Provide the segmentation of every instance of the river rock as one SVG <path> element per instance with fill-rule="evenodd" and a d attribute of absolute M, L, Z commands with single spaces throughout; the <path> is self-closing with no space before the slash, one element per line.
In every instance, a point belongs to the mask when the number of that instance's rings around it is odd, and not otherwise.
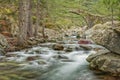
<path fill-rule="evenodd" d="M 0 55 L 4 55 L 5 54 L 4 49 L 8 48 L 8 46 L 9 46 L 7 41 L 5 37 L 1 34 L 0 35 Z"/>
<path fill-rule="evenodd" d="M 48 63 L 44 60 L 40 60 L 36 62 L 40 65 L 44 65 Z"/>
<path fill-rule="evenodd" d="M 78 44 L 92 44 L 92 42 L 90 40 L 82 39 L 78 41 Z"/>
<path fill-rule="evenodd" d="M 54 56 L 53 57 L 53 58 L 58 59 L 70 59 L 66 56 L 62 55 L 56 55 Z"/>
<path fill-rule="evenodd" d="M 67 52 L 72 52 L 73 50 L 73 48 L 69 47 L 68 47 L 64 50 Z"/>
<path fill-rule="evenodd" d="M 28 56 L 26 59 L 26 61 L 31 61 L 36 60 L 40 58 L 40 56 Z"/>
<path fill-rule="evenodd" d="M 41 54 L 41 50 L 37 49 L 38 50 L 33 50 L 30 52 L 27 53 L 29 54 L 36 54 L 34 53 L 39 54 Z"/>
<path fill-rule="evenodd" d="M 111 51 L 115 53 L 120 54 L 120 22 L 114 22 L 114 26 L 112 27 L 110 22 L 108 22 L 104 24 L 98 24 L 94 26 L 94 27 L 87 31 L 85 32 L 90 34 L 90 36 L 89 37 L 95 42 L 98 44 L 103 46 Z"/>
<path fill-rule="evenodd" d="M 107 52 L 105 53 L 97 54 L 99 53 L 94 54 L 91 54 L 87 59 L 88 62 L 90 62 L 90 67 L 96 69 L 98 69 L 102 71 L 114 74 L 116 76 L 120 76 L 120 55 L 119 54 L 115 54 L 111 52 Z"/>
<path fill-rule="evenodd" d="M 85 50 L 92 50 L 93 48 L 91 46 L 85 45 L 81 45 L 79 46 Z"/>
<path fill-rule="evenodd" d="M 0 46 L 3 48 L 7 48 L 8 47 L 8 43 L 6 39 L 3 35 L 0 34 Z"/>
<path fill-rule="evenodd" d="M 66 59 L 61 59 L 62 62 L 74 62 L 74 60 Z"/>
<path fill-rule="evenodd" d="M 53 46 L 57 43 L 45 43 L 43 44 L 39 44 L 40 47 L 46 47 L 53 48 Z"/>
<path fill-rule="evenodd" d="M 75 47 L 76 52 L 77 51 L 84 50 L 83 48 L 78 46 L 79 47 Z"/>
<path fill-rule="evenodd" d="M 28 45 L 33 45 L 37 44 L 37 41 L 33 40 L 27 40 Z"/>
<path fill-rule="evenodd" d="M 64 50 L 64 46 L 61 44 L 54 44 L 53 47 L 54 50 Z"/>
<path fill-rule="evenodd" d="M 4 55 L 7 57 L 16 57 L 18 55 L 14 53 L 8 53 Z"/>
<path fill-rule="evenodd" d="M 0 65 L 0 72 L 4 72 L 4 70 L 13 70 L 18 67 L 20 67 L 20 65 L 14 62 L 1 62 Z"/>
<path fill-rule="evenodd" d="M 6 53 L 3 48 L 0 48 L 0 56 L 6 54 Z"/>

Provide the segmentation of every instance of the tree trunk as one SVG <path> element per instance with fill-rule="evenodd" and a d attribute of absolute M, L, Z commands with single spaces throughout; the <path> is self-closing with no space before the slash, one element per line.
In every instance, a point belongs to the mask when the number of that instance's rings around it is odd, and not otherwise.
<path fill-rule="evenodd" d="M 36 23 L 35 27 L 34 36 L 37 36 L 38 32 L 39 23 L 40 17 L 40 15 L 39 12 L 40 14 L 39 10 L 40 12 L 39 6 L 40 8 L 39 3 L 41 3 L 37 0 L 36 7 Z"/>
<path fill-rule="evenodd" d="M 19 45 L 23 46 L 24 44 L 25 42 L 26 44 L 27 37 L 28 35 L 27 34 L 29 25 L 31 24 L 30 21 L 30 17 L 29 19 L 30 15 L 29 11 L 30 13 L 29 8 L 30 10 L 29 6 L 30 2 L 29 4 L 30 0 L 19 0 L 19 32 L 18 41 L 18 45 Z"/>
<path fill-rule="evenodd" d="M 18 45 L 21 45 L 25 43 L 27 36 L 27 32 L 26 31 L 27 29 L 25 21 L 26 21 L 25 18 L 25 12 L 24 14 L 25 8 L 25 4 L 24 0 L 19 0 L 19 32 L 18 41 Z"/>
<path fill-rule="evenodd" d="M 113 10 L 114 12 L 113 7 L 111 7 L 111 15 L 112 27 L 114 26 L 114 20 L 113 15 L 114 14 Z"/>
<path fill-rule="evenodd" d="M 28 14 L 27 12 L 28 16 L 28 28 L 27 33 L 28 37 L 33 37 L 33 33 L 32 22 L 32 16 L 31 18 L 32 14 L 32 0 L 27 0 L 28 4 L 27 5 L 28 9 L 27 10 Z"/>
<path fill-rule="evenodd" d="M 45 25 L 42 25 L 42 33 L 44 40 L 46 38 L 45 35 Z"/>

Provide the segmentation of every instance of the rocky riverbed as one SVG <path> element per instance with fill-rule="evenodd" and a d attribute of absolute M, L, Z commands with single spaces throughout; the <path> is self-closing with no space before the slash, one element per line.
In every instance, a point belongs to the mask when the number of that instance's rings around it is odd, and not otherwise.
<path fill-rule="evenodd" d="M 37 46 L 36 47 L 34 46 L 31 48 L 19 51 L 13 52 L 9 52 L 6 54 L 0 57 L 1 62 L 0 65 L 0 80 L 117 80 L 120 78 L 116 77 L 112 77 L 110 76 L 106 73 L 100 71 L 94 70 L 93 72 L 90 68 L 89 70 L 89 64 L 86 60 L 87 57 L 91 54 L 96 54 L 96 51 L 106 51 L 106 49 L 104 47 L 97 45 L 93 43 L 87 44 L 78 44 L 78 40 L 75 38 L 74 40 L 72 36 L 72 40 L 71 38 L 66 39 L 63 41 L 59 41 L 55 43 L 46 43 L 40 44 Z M 88 39 L 87 41 L 89 41 Z"/>

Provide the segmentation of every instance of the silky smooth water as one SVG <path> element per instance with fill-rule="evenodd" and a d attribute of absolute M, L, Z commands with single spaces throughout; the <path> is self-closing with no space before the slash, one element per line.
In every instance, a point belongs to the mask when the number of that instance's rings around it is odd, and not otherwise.
<path fill-rule="evenodd" d="M 77 50 L 73 49 L 73 51 L 71 52 L 59 51 L 53 50 L 51 46 L 55 43 L 46 43 L 41 45 L 37 47 L 34 47 L 26 51 L 27 50 L 24 50 L 20 52 L 15 52 L 13 53 L 19 55 L 15 57 L 11 57 L 7 60 L 19 62 L 23 67 L 20 69 L 31 69 L 35 71 L 35 69 L 37 73 L 40 73 L 39 76 L 34 79 L 35 80 L 104 80 L 104 77 L 100 77 L 104 75 L 105 74 L 99 73 L 103 75 L 96 75 L 93 71 L 89 69 L 89 64 L 86 60 L 87 57 L 92 53 L 97 53 L 93 50 L 87 50 L 87 51 L 83 49 Z M 67 43 L 63 44 L 65 48 L 68 47 L 73 47 L 71 48 L 79 47 L 79 43 L 78 45 L 76 42 L 71 44 Z M 28 56 L 35 56 L 39 57 L 38 59 L 31 61 L 25 61 Z M 98 48 L 105 49 L 102 47 L 94 44 L 90 44 L 86 46 L 90 46 L 94 48 Z M 37 63 L 40 61 L 44 61 L 45 63 L 46 64 L 41 64 Z M 36 51 L 37 49 L 37 53 Z"/>

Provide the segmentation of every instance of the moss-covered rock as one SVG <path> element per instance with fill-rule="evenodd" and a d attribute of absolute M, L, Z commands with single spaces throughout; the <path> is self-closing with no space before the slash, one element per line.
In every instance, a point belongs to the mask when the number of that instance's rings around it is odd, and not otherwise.
<path fill-rule="evenodd" d="M 0 46 L 5 49 L 6 48 L 8 47 L 8 43 L 5 37 L 1 34 L 0 35 Z"/>
<path fill-rule="evenodd" d="M 0 65 L 0 71 L 7 70 L 11 70 L 19 67 L 21 66 L 17 63 L 11 62 L 1 62 Z"/>
<path fill-rule="evenodd" d="M 116 21 L 115 21 L 113 26 L 111 22 L 109 22 L 102 24 L 98 24 L 94 26 L 94 27 L 87 31 L 87 34 L 88 32 L 90 36 L 89 36 L 92 40 L 98 44 L 103 46 L 109 50 L 111 51 L 109 52 L 99 52 L 99 53 L 90 55 L 87 59 L 88 62 L 90 62 L 90 67 L 101 70 L 105 72 L 106 72 L 117 75 L 118 76 L 120 76 L 120 22 Z"/>
<path fill-rule="evenodd" d="M 120 56 L 118 54 L 110 53 L 112 52 L 108 52 L 106 53 L 102 53 L 100 54 L 98 53 L 90 55 L 87 59 L 88 62 L 90 62 L 90 67 L 96 69 L 100 70 L 104 72 L 109 72 L 107 73 L 114 74 L 116 76 L 120 76 Z"/>
<path fill-rule="evenodd" d="M 37 72 L 33 72 L 27 71 L 29 72 L 22 72 L 21 76 L 26 78 L 30 78 L 31 79 L 36 77 L 37 76 L 38 76 Z"/>
<path fill-rule="evenodd" d="M 10 78 L 6 76 L 0 76 L 0 80 L 10 80 Z"/>
<path fill-rule="evenodd" d="M 114 26 L 112 26 L 110 22 L 109 22 L 102 24 L 98 24 L 94 26 L 92 26 L 94 27 L 89 30 L 85 32 L 88 33 L 90 38 L 95 42 L 98 44 L 99 44 L 105 47 L 111 51 L 115 53 L 116 53 L 120 54 L 120 44 L 119 46 L 120 42 L 120 31 L 119 30 L 120 26 L 120 22 L 114 22 Z"/>
<path fill-rule="evenodd" d="M 14 74 L 8 74 L 7 77 L 11 80 L 25 80 L 27 79 L 21 76 L 22 75 Z"/>

